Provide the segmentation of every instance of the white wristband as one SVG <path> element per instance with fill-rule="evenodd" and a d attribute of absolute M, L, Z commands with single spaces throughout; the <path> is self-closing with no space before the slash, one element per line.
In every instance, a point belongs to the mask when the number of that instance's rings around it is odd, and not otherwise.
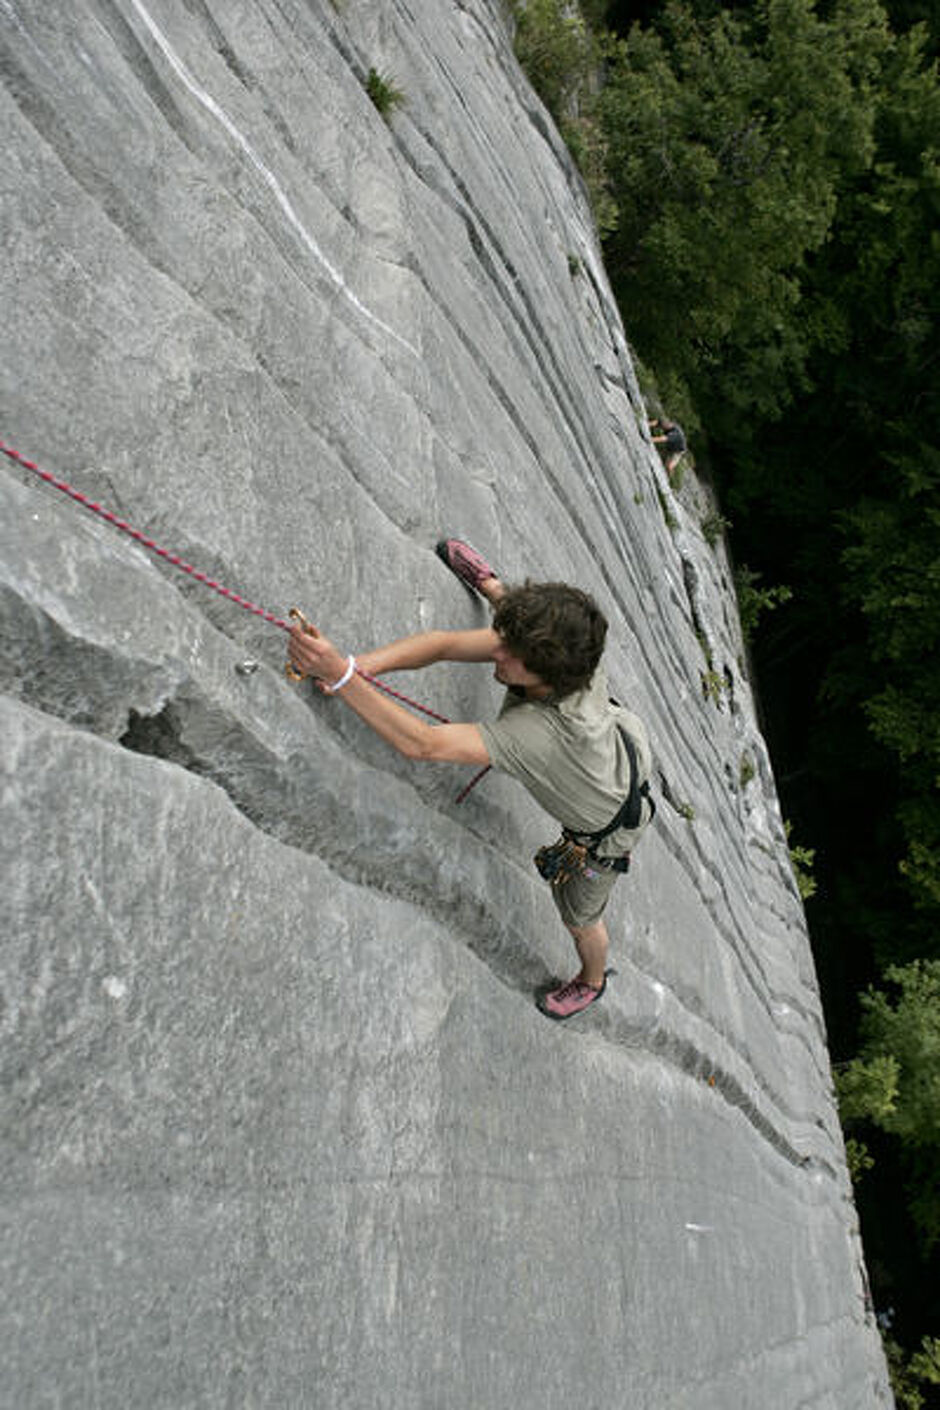
<path fill-rule="evenodd" d="M 348 684 L 356 671 L 357 665 L 355 658 L 351 653 L 348 658 L 346 670 L 338 680 L 331 685 L 324 683 L 324 689 L 330 693 L 336 693 Z"/>

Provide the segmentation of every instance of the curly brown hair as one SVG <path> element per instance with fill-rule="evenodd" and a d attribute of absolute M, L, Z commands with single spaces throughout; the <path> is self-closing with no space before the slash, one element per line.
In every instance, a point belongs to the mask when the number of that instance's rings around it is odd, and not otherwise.
<path fill-rule="evenodd" d="M 499 601 L 493 619 L 493 627 L 512 652 L 522 660 L 527 669 L 538 675 L 560 699 L 589 684 L 602 657 L 608 625 L 606 619 L 592 598 L 581 590 L 562 583 L 538 583 L 527 580 L 522 586 L 510 587 Z"/>

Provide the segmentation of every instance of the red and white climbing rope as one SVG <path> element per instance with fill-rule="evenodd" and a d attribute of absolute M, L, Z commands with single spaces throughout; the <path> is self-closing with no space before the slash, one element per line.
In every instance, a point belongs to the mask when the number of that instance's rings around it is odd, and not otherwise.
<path fill-rule="evenodd" d="M 62 479 L 45 470 L 0 439 L 0 451 L 19 466 L 35 474 L 42 480 L 121 531 L 164 560 L 246 611 L 289 633 L 293 624 L 238 594 L 160 545 L 154 540 Z M 376 688 L 441 723 L 450 723 L 448 718 L 389 686 L 381 680 L 357 668 L 358 674 Z M 483 768 L 459 794 L 456 801 L 461 802 L 488 770 Z"/>

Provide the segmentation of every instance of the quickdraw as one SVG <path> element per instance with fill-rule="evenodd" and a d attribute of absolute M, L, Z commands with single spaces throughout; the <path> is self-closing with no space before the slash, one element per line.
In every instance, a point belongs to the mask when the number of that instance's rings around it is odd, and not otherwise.
<path fill-rule="evenodd" d="M 306 633 L 314 630 L 312 625 L 306 618 L 300 609 L 293 606 L 289 611 L 288 617 L 298 622 Z M 297 671 L 289 658 L 285 663 L 285 675 L 288 680 L 297 684 L 305 678 L 302 672 Z"/>

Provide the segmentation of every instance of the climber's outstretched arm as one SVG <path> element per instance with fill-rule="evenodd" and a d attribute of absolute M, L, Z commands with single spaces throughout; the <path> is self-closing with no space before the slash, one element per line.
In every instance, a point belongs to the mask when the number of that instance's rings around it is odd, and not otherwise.
<path fill-rule="evenodd" d="M 312 626 L 298 626 L 290 632 L 289 655 L 292 665 L 301 674 L 314 676 L 327 687 L 343 682 L 336 692 L 338 697 L 399 753 L 411 759 L 457 762 L 482 766 L 490 764 L 490 759 L 481 732 L 475 724 L 449 724 L 431 725 L 417 718 L 406 709 L 378 691 L 350 668 L 350 660 Z M 490 659 L 477 656 L 444 658 L 436 656 L 429 659 Z M 441 635 L 470 636 L 480 633 L 441 633 Z"/>
<path fill-rule="evenodd" d="M 419 669 L 439 661 L 483 662 L 492 660 L 494 652 L 501 640 L 491 627 L 465 630 L 434 630 L 402 638 L 358 656 L 359 667 L 368 674 L 377 675 L 398 670 Z"/>

